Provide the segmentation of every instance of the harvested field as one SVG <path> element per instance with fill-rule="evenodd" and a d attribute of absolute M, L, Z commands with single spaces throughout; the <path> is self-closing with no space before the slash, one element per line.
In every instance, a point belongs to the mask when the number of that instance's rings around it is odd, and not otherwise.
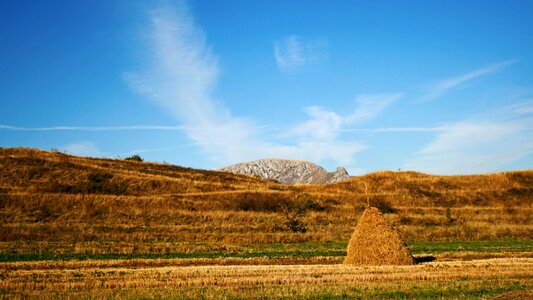
<path fill-rule="evenodd" d="M 375 296 L 380 297 L 389 295 L 420 296 L 435 294 L 445 297 L 478 298 L 484 296 L 495 296 L 511 290 L 525 290 L 533 288 L 533 258 L 505 258 L 459 262 L 435 262 L 410 266 L 388 266 L 358 267 L 338 264 L 332 265 L 283 265 L 187 266 L 141 267 L 132 268 L 118 264 L 114 265 L 86 266 L 87 262 L 74 262 L 67 266 L 53 263 L 32 263 L 30 270 L 27 263 L 4 263 L 0 265 L 2 279 L 0 289 L 5 297 L 12 298 L 36 297 L 52 299 L 56 297 L 75 298 L 86 297 L 103 298 L 114 297 L 119 299 L 142 297 L 188 297 L 229 298 L 233 297 L 252 298 L 268 297 L 303 298 Z"/>

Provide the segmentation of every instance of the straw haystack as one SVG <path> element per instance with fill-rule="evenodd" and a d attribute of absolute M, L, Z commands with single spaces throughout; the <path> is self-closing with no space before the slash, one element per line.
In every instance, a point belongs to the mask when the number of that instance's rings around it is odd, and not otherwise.
<path fill-rule="evenodd" d="M 373 207 L 367 207 L 363 213 L 357 225 L 348 245 L 347 256 L 343 264 L 360 265 L 410 265 L 414 264 L 414 258 L 396 230 L 390 226 L 378 209 Z"/>

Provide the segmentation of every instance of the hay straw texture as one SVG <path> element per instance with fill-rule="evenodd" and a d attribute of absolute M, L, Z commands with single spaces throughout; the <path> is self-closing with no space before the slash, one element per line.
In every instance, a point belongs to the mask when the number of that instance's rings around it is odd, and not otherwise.
<path fill-rule="evenodd" d="M 410 265 L 414 264 L 414 258 L 397 231 L 388 224 L 379 210 L 373 207 L 367 207 L 363 213 L 350 240 L 347 251 L 347 256 L 343 264 L 360 265 Z"/>

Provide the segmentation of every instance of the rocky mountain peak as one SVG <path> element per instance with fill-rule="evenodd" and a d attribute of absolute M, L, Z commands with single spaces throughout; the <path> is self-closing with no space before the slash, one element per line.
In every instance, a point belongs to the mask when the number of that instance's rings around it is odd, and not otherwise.
<path fill-rule="evenodd" d="M 347 171 L 344 167 L 339 167 L 332 173 L 331 173 L 332 175 L 330 179 L 330 182 L 338 182 L 349 178 L 350 176 Z"/>
<path fill-rule="evenodd" d="M 323 168 L 307 161 L 271 158 L 236 164 L 222 168 L 221 170 L 231 172 L 256 176 L 266 179 L 275 180 L 284 184 L 315 184 L 332 183 L 348 179 L 349 175 L 345 168 L 340 167 L 334 172 L 328 172 Z"/>

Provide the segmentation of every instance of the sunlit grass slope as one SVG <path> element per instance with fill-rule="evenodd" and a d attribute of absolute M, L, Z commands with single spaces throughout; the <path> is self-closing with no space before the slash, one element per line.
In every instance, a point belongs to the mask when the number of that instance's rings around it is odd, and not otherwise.
<path fill-rule="evenodd" d="M 280 243 L 334 244 L 347 242 L 366 204 L 365 183 L 368 187 L 368 197 L 372 205 L 380 208 L 406 241 L 501 240 L 533 240 L 533 170 L 468 176 L 436 176 L 410 172 L 377 172 L 332 185 L 307 185 L 289 186 L 248 176 L 214 171 L 198 170 L 170 165 L 114 159 L 82 158 L 55 152 L 19 148 L 15 149 L 0 149 L 0 253 L 113 254 L 240 251 Z"/>

